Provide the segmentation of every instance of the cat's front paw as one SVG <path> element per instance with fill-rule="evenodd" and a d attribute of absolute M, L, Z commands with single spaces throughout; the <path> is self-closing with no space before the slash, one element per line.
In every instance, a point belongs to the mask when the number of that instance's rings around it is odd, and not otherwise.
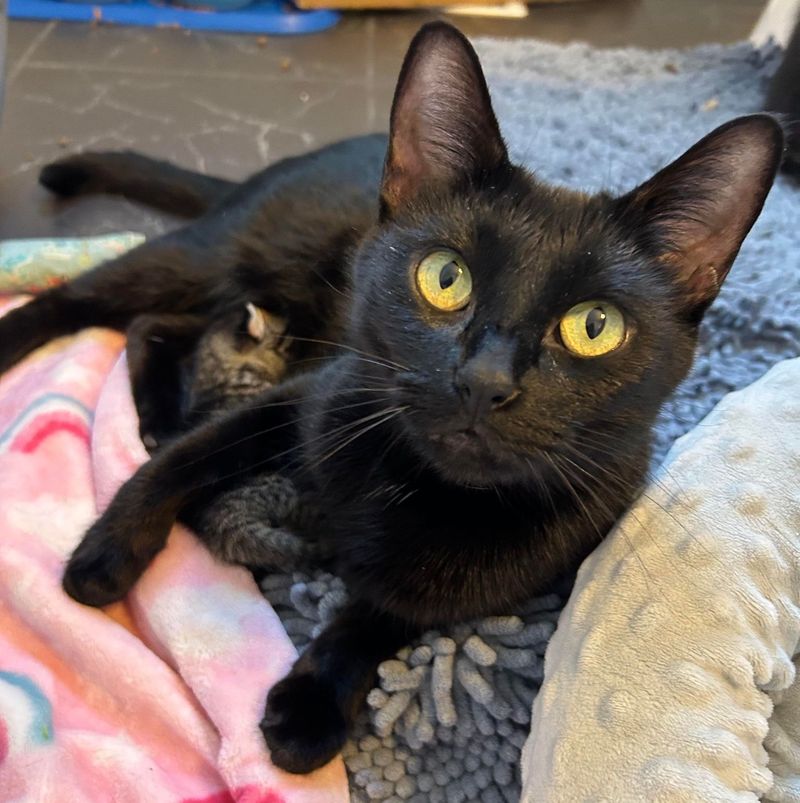
<path fill-rule="evenodd" d="M 333 689 L 321 682 L 313 674 L 298 674 L 289 676 L 275 685 L 268 695 L 266 711 L 260 726 L 270 752 L 273 764 L 281 769 L 294 774 L 306 774 L 326 764 L 341 751 L 347 737 L 347 724 L 335 700 Z"/>
<path fill-rule="evenodd" d="M 140 575 L 143 568 L 127 548 L 110 534 L 103 517 L 89 529 L 89 530 L 71 556 L 66 566 L 62 581 L 63 590 L 73 599 L 80 603 L 95 607 L 101 607 L 122 599 L 134 584 Z"/>

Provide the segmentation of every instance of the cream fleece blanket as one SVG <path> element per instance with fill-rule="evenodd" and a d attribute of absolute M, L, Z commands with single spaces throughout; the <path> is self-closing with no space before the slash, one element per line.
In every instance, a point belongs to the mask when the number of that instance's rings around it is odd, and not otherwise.
<path fill-rule="evenodd" d="M 800 358 L 780 363 L 754 385 L 726 397 L 700 425 L 676 443 L 654 482 L 612 534 L 585 562 L 546 654 L 544 683 L 534 705 L 532 730 L 523 752 L 523 802 L 528 803 L 599 801 L 800 801 L 800 681 L 796 681 L 800 612 Z"/>

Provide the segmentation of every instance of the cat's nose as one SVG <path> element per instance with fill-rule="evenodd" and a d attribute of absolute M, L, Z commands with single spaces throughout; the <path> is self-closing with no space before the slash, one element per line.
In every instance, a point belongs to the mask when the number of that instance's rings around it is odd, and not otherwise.
<path fill-rule="evenodd" d="M 508 404 L 518 396 L 520 391 L 513 372 L 513 344 L 507 339 L 497 335 L 491 335 L 484 340 L 476 353 L 468 359 L 457 371 L 455 379 L 456 388 L 467 412 L 473 422 Z"/>

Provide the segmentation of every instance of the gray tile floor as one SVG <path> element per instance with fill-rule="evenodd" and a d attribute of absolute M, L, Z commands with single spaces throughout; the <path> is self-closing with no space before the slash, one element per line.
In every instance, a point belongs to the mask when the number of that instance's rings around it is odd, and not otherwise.
<path fill-rule="evenodd" d="M 0 135 L 0 237 L 88 234 L 130 228 L 153 234 L 175 223 L 115 199 L 89 199 L 59 207 L 35 185 L 39 166 L 70 150 L 134 148 L 211 172 L 239 178 L 276 158 L 351 134 L 385 128 L 393 85 L 406 44 L 420 24 L 432 15 L 388 13 L 347 16 L 334 30 L 310 36 L 285 38 L 195 34 L 180 31 L 107 27 L 62 23 L 11 22 L 9 33 L 6 98 Z M 745 38 L 758 16 L 763 0 L 587 0 L 577 3 L 533 8 L 527 21 L 453 18 L 468 35 L 533 36 L 560 42 L 579 39 L 601 46 L 685 47 L 705 41 L 732 41 Z"/>

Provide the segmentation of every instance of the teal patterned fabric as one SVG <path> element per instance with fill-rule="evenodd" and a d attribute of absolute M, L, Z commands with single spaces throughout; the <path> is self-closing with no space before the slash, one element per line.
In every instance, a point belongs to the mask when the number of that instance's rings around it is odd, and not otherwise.
<path fill-rule="evenodd" d="M 145 236 L 132 231 L 86 238 L 31 239 L 0 242 L 0 293 L 36 292 L 61 283 L 102 262 L 114 258 L 145 241 Z"/>

